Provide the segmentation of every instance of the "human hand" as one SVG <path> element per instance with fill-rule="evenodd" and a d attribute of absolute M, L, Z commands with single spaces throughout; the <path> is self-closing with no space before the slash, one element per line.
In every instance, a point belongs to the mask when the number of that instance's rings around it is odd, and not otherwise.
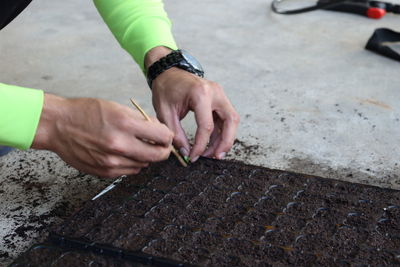
<path fill-rule="evenodd" d="M 165 71 L 152 82 L 153 104 L 160 121 L 165 123 L 175 134 L 174 140 L 174 144 L 184 156 L 190 155 L 191 162 L 195 162 L 200 155 L 222 159 L 232 146 L 234 141 L 237 128 L 239 121 L 239 116 L 229 101 L 224 92 L 222 87 L 216 83 L 199 77 L 186 71 L 176 68 L 172 68 Z M 198 127 L 195 136 L 195 142 L 191 150 L 186 134 L 181 125 L 180 121 L 186 116 L 189 111 L 194 111 L 196 122 Z"/>
<path fill-rule="evenodd" d="M 149 162 L 161 161 L 169 156 L 173 137 L 173 133 L 163 124 L 153 117 L 151 121 L 146 121 L 140 113 L 120 104 L 99 99 L 87 98 L 66 99 L 52 95 L 46 93 L 45 101 L 38 128 L 31 148 L 51 150 L 55 152 L 66 162 L 72 166 L 84 172 L 104 177 L 116 177 L 122 175 L 136 174 L 143 168 L 148 166 Z"/>

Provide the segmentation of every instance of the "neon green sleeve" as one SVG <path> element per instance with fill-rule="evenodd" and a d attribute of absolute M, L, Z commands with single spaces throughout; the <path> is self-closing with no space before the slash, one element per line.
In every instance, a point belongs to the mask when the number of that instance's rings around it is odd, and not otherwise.
<path fill-rule="evenodd" d="M 149 50 L 157 46 L 165 46 L 175 50 L 177 47 L 171 32 L 171 23 L 167 16 L 161 0 L 94 0 L 95 5 L 106 23 L 120 44 L 134 59 L 144 72 L 144 57 Z M 8 85 L 0 83 L 0 145 L 5 145 L 27 150 L 31 145 L 38 125 L 43 104 L 43 91 Z"/>
<path fill-rule="evenodd" d="M 165 46 L 176 51 L 177 47 L 171 32 L 171 23 L 164 9 L 162 0 L 94 0 L 96 7 L 106 23 L 120 44 L 134 59 L 144 72 L 144 59 L 147 52 L 151 49 L 157 46 Z"/>
<path fill-rule="evenodd" d="M 0 83 L 0 145 L 5 145 L 21 149 L 28 149 L 31 145 L 33 141 L 39 121 L 42 109 L 44 99 L 44 95 L 43 91 L 8 85 Z"/>

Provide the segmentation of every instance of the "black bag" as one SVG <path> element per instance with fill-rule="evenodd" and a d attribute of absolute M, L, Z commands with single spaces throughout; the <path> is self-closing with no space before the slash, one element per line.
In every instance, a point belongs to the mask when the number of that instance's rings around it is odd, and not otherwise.
<path fill-rule="evenodd" d="M 0 30 L 10 23 L 13 19 L 19 15 L 30 3 L 33 0 L 0 0 Z"/>
<path fill-rule="evenodd" d="M 400 61 L 400 33 L 387 28 L 380 28 L 375 30 L 373 34 L 369 40 L 365 48 L 371 51 L 385 56 L 395 60 Z"/>

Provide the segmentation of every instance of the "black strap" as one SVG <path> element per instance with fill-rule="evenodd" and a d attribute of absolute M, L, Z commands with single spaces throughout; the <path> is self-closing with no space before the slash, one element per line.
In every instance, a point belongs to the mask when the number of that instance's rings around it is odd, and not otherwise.
<path fill-rule="evenodd" d="M 378 7 L 383 6 L 386 11 L 387 12 L 389 13 L 400 14 L 400 5 L 395 4 L 387 2 L 375 1 L 370 1 L 370 5 L 374 7 Z"/>
<path fill-rule="evenodd" d="M 33 0 L 0 0 L 0 30 L 10 23 L 13 19 L 19 15 L 30 3 Z"/>
<path fill-rule="evenodd" d="M 400 54 L 390 47 L 392 45 L 399 45 L 400 41 L 400 33 L 387 28 L 380 28 L 375 30 L 373 34 L 367 43 L 366 49 L 376 53 L 390 58 L 395 60 L 400 61 Z"/>

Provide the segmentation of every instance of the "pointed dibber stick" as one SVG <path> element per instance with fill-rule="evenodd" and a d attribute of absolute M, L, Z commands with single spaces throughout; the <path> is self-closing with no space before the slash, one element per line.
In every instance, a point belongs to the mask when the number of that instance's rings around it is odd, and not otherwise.
<path fill-rule="evenodd" d="M 171 144 L 171 150 L 172 152 L 176 157 L 181 164 L 182 166 L 186 167 L 188 166 L 184 159 L 181 156 Z M 151 121 L 151 120 L 147 114 L 145 112 L 136 102 L 133 98 L 130 98 L 130 99 L 132 103 L 144 117 L 147 121 Z"/>

